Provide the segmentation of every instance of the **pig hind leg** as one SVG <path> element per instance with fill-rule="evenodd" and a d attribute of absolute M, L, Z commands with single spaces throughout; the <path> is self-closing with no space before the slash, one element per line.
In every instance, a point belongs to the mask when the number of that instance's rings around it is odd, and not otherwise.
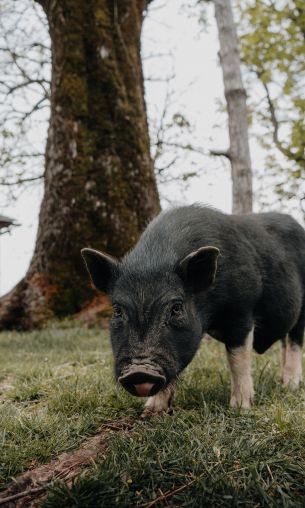
<path fill-rule="evenodd" d="M 305 319 L 305 310 L 303 309 L 302 315 L 297 323 L 294 327 L 282 341 L 282 378 L 283 386 L 297 387 L 302 380 L 302 349 L 304 337 Z"/>
<path fill-rule="evenodd" d="M 159 392 L 155 395 L 148 398 L 145 404 L 143 414 L 142 412 L 141 418 L 145 418 L 150 416 L 163 414 L 165 413 L 172 414 L 172 402 L 175 390 L 175 384 L 173 383 L 168 385 L 165 389 Z"/>
<path fill-rule="evenodd" d="M 254 397 L 254 392 L 251 371 L 251 355 L 253 343 L 253 328 L 248 334 L 243 345 L 236 347 L 227 347 L 227 355 L 231 376 L 231 394 L 230 405 L 231 407 L 250 408 Z"/>

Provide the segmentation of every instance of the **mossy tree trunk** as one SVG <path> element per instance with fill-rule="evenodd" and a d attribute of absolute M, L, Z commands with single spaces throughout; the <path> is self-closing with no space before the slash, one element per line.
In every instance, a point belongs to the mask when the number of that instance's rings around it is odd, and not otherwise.
<path fill-rule="evenodd" d="M 120 256 L 134 244 L 147 223 L 159 210 L 159 201 L 151 159 L 143 87 L 143 79 L 140 52 L 140 36 L 146 0 L 69 0 L 47 1 L 40 0 L 48 19 L 52 48 L 51 114 L 46 151 L 45 174 L 45 192 L 40 211 L 38 232 L 35 251 L 26 276 L 9 294 L 2 298 L 0 310 L 0 327 L 28 327 L 39 324 L 48 317 L 69 315 L 79 311 L 90 299 L 92 292 L 83 268 L 80 252 L 81 247 L 89 246 Z"/>

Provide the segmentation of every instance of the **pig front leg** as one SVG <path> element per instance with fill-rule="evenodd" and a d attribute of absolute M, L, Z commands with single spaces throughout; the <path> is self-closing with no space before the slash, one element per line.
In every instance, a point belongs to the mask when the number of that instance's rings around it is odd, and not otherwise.
<path fill-rule="evenodd" d="M 294 387 L 298 387 L 302 379 L 302 349 L 300 345 L 294 342 L 287 335 L 282 344 L 282 378 L 283 386 L 285 387 L 289 386 Z"/>
<path fill-rule="evenodd" d="M 166 388 L 155 395 L 148 398 L 145 404 L 143 414 L 142 412 L 141 418 L 144 418 L 156 415 L 160 415 L 166 413 L 171 414 L 173 410 L 172 409 L 172 402 L 175 390 L 175 383 L 172 383 L 166 387 Z"/>
<path fill-rule="evenodd" d="M 227 355 L 231 376 L 231 393 L 230 406 L 233 407 L 246 408 L 244 409 L 250 408 L 254 398 L 254 392 L 251 371 L 251 356 L 253 341 L 253 329 L 247 337 L 244 345 L 236 348 L 227 349 Z"/>

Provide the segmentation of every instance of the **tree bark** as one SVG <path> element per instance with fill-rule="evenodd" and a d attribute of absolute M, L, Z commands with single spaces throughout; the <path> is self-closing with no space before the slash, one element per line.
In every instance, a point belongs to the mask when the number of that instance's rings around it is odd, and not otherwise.
<path fill-rule="evenodd" d="M 41 324 L 49 317 L 64 316 L 78 312 L 93 294 L 84 271 L 80 253 L 81 247 L 90 246 L 119 257 L 130 249 L 149 220 L 158 213 L 160 207 L 151 158 L 144 95 L 140 48 L 140 37 L 146 0 L 56 0 L 40 1 L 47 15 L 52 47 L 51 115 L 46 149 L 45 172 L 45 190 L 40 212 L 36 247 L 26 276 L 11 293 L 2 298 L 0 310 L 0 327 L 30 327 Z"/>
<path fill-rule="evenodd" d="M 230 0 L 214 0 L 215 10 L 215 14 L 218 30 L 220 45 L 220 61 L 223 74 L 225 94 L 228 112 L 230 147 L 229 152 L 232 174 L 233 200 L 233 213 L 241 214 L 252 212 L 252 175 L 248 133 L 246 94 L 242 81 L 241 68 L 237 34 Z"/>

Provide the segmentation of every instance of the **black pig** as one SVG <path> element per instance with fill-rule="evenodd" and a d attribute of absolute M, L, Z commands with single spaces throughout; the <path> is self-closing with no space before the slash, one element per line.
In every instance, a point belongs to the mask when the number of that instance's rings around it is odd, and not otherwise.
<path fill-rule="evenodd" d="M 151 222 L 133 250 L 120 261 L 106 254 L 90 249 L 83 249 L 82 254 L 95 287 L 111 296 L 113 304 L 113 315 L 111 321 L 111 339 L 115 362 L 115 377 L 131 394 L 148 398 L 144 412 L 158 413 L 171 410 L 171 402 L 177 377 L 190 362 L 198 349 L 203 334 L 207 333 L 225 344 L 232 379 L 231 406 L 249 408 L 254 394 L 251 373 L 251 347 L 261 355 L 277 340 L 281 340 L 283 347 L 283 383 L 298 385 L 302 377 L 301 354 L 305 323 L 305 234 L 303 229 L 291 216 L 275 213 L 251 214 L 243 216 L 227 215 L 207 207 L 195 205 L 172 209 L 161 214 Z"/>

